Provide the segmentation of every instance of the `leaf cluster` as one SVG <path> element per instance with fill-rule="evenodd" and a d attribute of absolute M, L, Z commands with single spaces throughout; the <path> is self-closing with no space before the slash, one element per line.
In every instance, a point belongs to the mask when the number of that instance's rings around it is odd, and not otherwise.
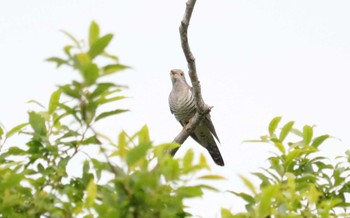
<path fill-rule="evenodd" d="M 119 95 L 126 87 L 102 80 L 105 76 L 117 73 L 129 67 L 120 64 L 117 57 L 106 52 L 107 47 L 113 38 L 113 34 L 100 35 L 99 25 L 92 21 L 90 28 L 87 49 L 84 44 L 65 31 L 73 43 L 64 47 L 65 58 L 53 57 L 47 60 L 56 63 L 58 67 L 65 66 L 79 72 L 80 80 L 59 86 L 52 94 L 46 107 L 35 101 L 42 109 L 28 112 L 28 121 L 16 126 L 8 131 L 1 125 L 0 130 L 0 217 L 113 217 L 128 218 L 185 217 L 190 215 L 185 211 L 184 199 L 202 196 L 204 188 L 214 190 L 214 188 L 202 184 L 189 186 L 188 179 L 195 173 L 209 168 L 204 157 L 200 157 L 199 161 L 195 161 L 193 151 L 188 151 L 182 160 L 174 160 L 167 151 L 179 145 L 172 143 L 153 145 L 146 125 L 142 129 L 131 136 L 123 130 L 114 141 L 96 129 L 95 124 L 103 119 L 128 111 L 117 107 L 117 103 L 126 97 Z M 8 146 L 6 142 L 15 136 L 23 136 L 26 143 Z M 112 102 L 114 110 L 104 111 L 102 106 Z M 221 176 L 207 175 L 199 179 L 221 179 Z"/>
<path fill-rule="evenodd" d="M 250 190 L 252 194 L 230 191 L 235 195 L 246 201 L 246 212 L 233 215 L 228 209 L 222 209 L 222 216 L 226 218 L 233 217 L 337 217 L 342 216 L 346 217 L 350 215 L 348 211 L 350 205 L 347 201 L 346 194 L 350 192 L 349 186 L 350 182 L 349 176 L 350 170 L 350 152 L 346 151 L 346 156 L 337 158 L 336 164 L 325 157 L 318 155 L 320 145 L 331 136 L 327 135 L 322 135 L 314 137 L 314 127 L 306 125 L 300 130 L 294 127 L 294 120 L 280 126 L 281 117 L 275 117 L 270 123 L 268 129 L 268 135 L 263 136 L 258 140 L 250 140 L 247 142 L 257 142 L 270 144 L 278 149 L 276 154 L 268 158 L 269 167 L 260 169 L 262 170 L 253 174 L 261 183 L 258 191 L 251 181 L 243 177 L 243 181 Z"/>

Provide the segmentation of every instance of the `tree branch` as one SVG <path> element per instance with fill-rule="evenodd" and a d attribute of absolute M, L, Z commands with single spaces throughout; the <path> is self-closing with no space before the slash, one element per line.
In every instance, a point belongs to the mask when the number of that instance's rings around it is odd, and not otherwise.
<path fill-rule="evenodd" d="M 182 48 L 183 51 L 188 64 L 188 72 L 191 82 L 193 89 L 194 97 L 197 111 L 193 118 L 190 121 L 176 137 L 173 141 L 181 145 L 186 140 L 206 114 L 210 113 L 211 108 L 207 106 L 204 102 L 202 98 L 201 92 L 201 88 L 196 69 L 195 59 L 190 49 L 187 33 L 188 28 L 192 14 L 196 1 L 197 0 L 188 0 L 186 4 L 185 14 L 181 22 L 179 29 Z M 171 154 L 174 155 L 178 148 L 171 151 Z"/>

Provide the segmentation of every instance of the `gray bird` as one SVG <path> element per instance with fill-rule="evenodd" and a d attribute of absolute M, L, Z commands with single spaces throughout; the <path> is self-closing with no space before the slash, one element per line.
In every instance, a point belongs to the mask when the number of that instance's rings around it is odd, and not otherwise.
<path fill-rule="evenodd" d="M 196 107 L 193 93 L 192 88 L 187 83 L 183 71 L 178 69 L 173 69 L 170 73 L 172 84 L 172 89 L 169 96 L 169 104 L 171 112 L 180 123 L 184 127 L 195 114 L 196 112 Z M 220 142 L 217 135 L 209 114 L 204 117 L 204 118 L 195 129 L 191 135 L 194 140 L 207 149 L 212 158 L 217 165 L 224 166 L 224 162 L 214 138 L 214 137 Z M 176 154 L 177 149 L 171 153 Z"/>

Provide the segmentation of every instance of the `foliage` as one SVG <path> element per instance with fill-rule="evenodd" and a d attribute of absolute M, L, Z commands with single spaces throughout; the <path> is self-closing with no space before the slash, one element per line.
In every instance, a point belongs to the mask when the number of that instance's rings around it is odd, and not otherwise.
<path fill-rule="evenodd" d="M 290 121 L 279 128 L 281 117 L 276 117 L 270 122 L 268 130 L 268 135 L 262 136 L 260 140 L 252 140 L 249 142 L 261 142 L 270 144 L 276 147 L 278 152 L 273 156 L 268 158 L 269 164 L 269 168 L 262 168 L 261 172 L 256 172 L 252 174 L 260 181 L 260 189 L 258 192 L 251 181 L 244 177 L 242 177 L 244 183 L 248 187 L 252 194 L 231 191 L 231 193 L 243 199 L 246 203 L 246 212 L 243 213 L 233 214 L 227 209 L 222 209 L 222 218 L 248 217 L 349 217 L 350 204 L 346 200 L 346 194 L 350 192 L 350 181 L 349 177 L 350 169 L 350 151 L 347 151 L 345 156 L 337 157 L 335 165 L 325 157 L 318 155 L 319 147 L 324 141 L 330 138 L 329 134 L 314 137 L 312 126 L 306 125 L 300 130 L 294 128 L 294 122 Z M 290 141 L 286 141 L 287 137 Z"/>
<path fill-rule="evenodd" d="M 64 47 L 65 58 L 53 57 L 46 60 L 56 63 L 57 67 L 66 66 L 79 72 L 81 80 L 62 85 L 52 93 L 48 106 L 41 111 L 28 111 L 28 122 L 19 125 L 7 131 L 4 127 L 0 127 L 0 217 L 119 217 L 123 218 L 134 217 L 184 217 L 188 215 L 185 211 L 183 201 L 185 199 L 201 196 L 203 188 L 213 188 L 203 185 L 188 185 L 187 179 L 194 173 L 209 168 L 202 155 L 198 162 L 194 160 L 192 151 L 188 151 L 183 160 L 175 160 L 165 152 L 178 145 L 174 144 L 153 145 L 146 126 L 132 136 L 122 131 L 115 142 L 96 129 L 95 124 L 113 115 L 124 113 L 129 110 L 121 108 L 106 110 L 104 106 L 111 103 L 116 103 L 126 97 L 120 94 L 127 87 L 102 80 L 107 76 L 119 72 L 129 67 L 119 63 L 118 57 L 107 53 L 106 49 L 113 38 L 113 34 L 100 35 L 99 25 L 92 21 L 90 28 L 87 48 L 69 33 L 64 32 L 73 43 Z M 26 138 L 26 144 L 17 146 L 7 146 L 6 141 L 19 133 Z M 207 175 L 201 179 L 216 179 L 221 177 Z M 83 157 L 83 163 L 79 160 L 78 156 Z"/>

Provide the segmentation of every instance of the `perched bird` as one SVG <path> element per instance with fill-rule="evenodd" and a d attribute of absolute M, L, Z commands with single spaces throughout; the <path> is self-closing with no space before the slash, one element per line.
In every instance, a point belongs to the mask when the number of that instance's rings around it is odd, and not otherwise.
<path fill-rule="evenodd" d="M 172 84 L 172 89 L 169 96 L 169 104 L 171 112 L 180 123 L 184 127 L 195 114 L 196 112 L 196 107 L 192 88 L 187 83 L 183 71 L 178 69 L 173 69 L 170 73 Z M 191 136 L 194 140 L 207 149 L 212 158 L 217 165 L 224 166 L 224 162 L 214 138 L 214 137 L 220 142 L 217 135 L 209 114 L 207 114 L 194 130 Z"/>

